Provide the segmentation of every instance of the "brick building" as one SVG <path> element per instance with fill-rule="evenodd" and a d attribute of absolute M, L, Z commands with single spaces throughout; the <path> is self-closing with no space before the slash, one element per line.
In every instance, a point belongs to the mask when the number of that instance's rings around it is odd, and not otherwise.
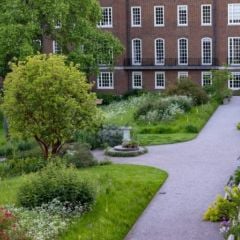
<path fill-rule="evenodd" d="M 203 85 L 211 83 L 211 70 L 221 68 L 227 64 L 232 73 L 232 77 L 229 80 L 229 88 L 234 89 L 240 89 L 240 1 L 234 0 L 100 0 L 103 13 L 103 18 L 99 26 L 105 31 L 110 31 L 118 37 L 125 47 L 125 52 L 119 59 L 113 72 L 103 66 L 101 68 L 101 73 L 96 79 L 96 90 L 101 92 L 114 92 L 120 94 L 133 89 L 159 90 L 164 89 L 185 77 L 187 77 Z"/>

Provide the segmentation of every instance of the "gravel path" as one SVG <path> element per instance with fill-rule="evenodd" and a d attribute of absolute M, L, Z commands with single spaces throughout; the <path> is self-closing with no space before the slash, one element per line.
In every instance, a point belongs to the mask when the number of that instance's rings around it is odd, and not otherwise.
<path fill-rule="evenodd" d="M 220 106 L 198 137 L 198 138 L 192 141 L 184 143 L 149 147 L 149 154 L 135 158 L 113 158 L 114 162 L 126 163 L 152 166 L 166 170 L 169 174 L 169 178 L 139 219 L 127 236 L 125 240 L 221 240 L 224 238 L 219 234 L 218 224 L 207 223 L 202 221 L 202 215 L 209 205 L 215 198 L 217 194 L 222 194 L 225 185 L 239 163 L 237 160 L 240 154 L 240 134 L 236 129 L 236 125 L 240 120 L 240 97 L 234 97 L 229 105 Z M 104 157 L 102 151 L 94 151 L 95 156 L 100 159 Z"/>

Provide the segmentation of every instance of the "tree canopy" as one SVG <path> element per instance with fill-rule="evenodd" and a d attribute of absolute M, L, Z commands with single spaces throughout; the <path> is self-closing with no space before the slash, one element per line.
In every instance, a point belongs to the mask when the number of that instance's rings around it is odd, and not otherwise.
<path fill-rule="evenodd" d="M 65 142 L 67 141 L 80 129 L 92 128 L 100 124 L 101 115 L 96 106 L 96 95 L 90 92 L 91 84 L 87 83 L 85 74 L 81 73 L 72 63 L 69 67 L 65 63 L 66 58 L 59 55 L 35 55 L 37 56 L 27 58 L 26 61 L 16 64 L 12 64 L 12 72 L 6 76 L 4 94 L 3 109 L 9 123 L 10 137 L 34 138 L 39 144 L 46 158 L 50 155 L 57 154 Z"/>
<path fill-rule="evenodd" d="M 90 75 L 97 72 L 99 61 L 103 61 L 107 63 L 113 62 L 123 49 L 119 40 L 114 37 L 111 33 L 100 30 L 97 26 L 101 18 L 101 10 L 97 0 L 16 0 L 0 0 L 0 7 L 1 11 L 0 18 L 0 75 L 4 77 L 9 70 L 8 62 L 15 58 L 22 60 L 26 57 L 43 51 L 42 44 L 44 37 L 48 37 L 58 42 L 62 49 L 63 54 L 67 55 L 70 60 L 79 64 L 81 70 Z"/>

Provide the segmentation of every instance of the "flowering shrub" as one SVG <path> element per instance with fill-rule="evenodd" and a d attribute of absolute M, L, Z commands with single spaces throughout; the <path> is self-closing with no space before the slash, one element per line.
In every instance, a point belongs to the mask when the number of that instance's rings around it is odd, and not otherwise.
<path fill-rule="evenodd" d="M 220 226 L 220 231 L 224 236 L 226 240 L 231 235 L 235 236 L 236 240 L 240 238 L 240 191 L 239 187 L 235 186 L 232 187 L 227 187 L 226 189 L 227 197 L 223 198 L 224 197 L 219 196 L 215 202 L 207 211 L 204 216 L 204 220 L 215 221 L 221 221 Z"/>
<path fill-rule="evenodd" d="M 9 236 L 8 232 L 13 228 L 16 222 L 16 219 L 11 212 L 3 208 L 0 208 L 0 239 L 5 240 L 11 239 L 9 237 Z"/>
<path fill-rule="evenodd" d="M 136 112 L 135 113 L 135 120 L 143 121 L 144 122 L 153 123 L 159 121 L 171 120 L 172 119 L 176 117 L 177 115 L 182 114 L 190 110 L 193 105 L 192 99 L 190 97 L 182 96 L 172 96 L 170 97 L 150 99 L 149 99 L 142 104 L 142 105 L 138 107 Z"/>
<path fill-rule="evenodd" d="M 15 216 L 11 211 L 5 208 L 1 207 L 0 208 L 0 239 L 3 240 L 25 240 L 27 239 L 23 231 L 19 228 L 19 224 L 16 217 Z"/>
<path fill-rule="evenodd" d="M 0 233 L 0 240 L 29 240 L 27 239 L 36 240 L 53 240 L 57 238 L 64 230 L 66 230 L 70 223 L 74 222 L 75 218 L 81 216 L 86 210 L 84 206 L 73 206 L 72 208 L 68 207 L 71 203 L 67 202 L 63 203 L 56 199 L 53 200 L 53 201 L 38 207 L 32 209 L 22 208 L 24 207 L 18 208 L 14 206 L 6 206 L 7 212 L 12 213 L 17 217 L 18 221 L 17 225 L 18 233 L 23 232 L 25 233 L 24 238 L 13 238 L 13 234 L 10 238 L 3 238 Z M 1 230 L 1 224 L 0 227 Z"/>
<path fill-rule="evenodd" d="M 78 174 L 77 170 L 72 167 L 66 167 L 63 163 L 55 161 L 56 162 L 52 162 L 46 167 L 39 172 L 29 178 L 29 181 L 26 182 L 20 187 L 17 198 L 18 202 L 22 207 L 31 208 L 42 206 L 42 204 L 47 204 L 57 198 L 60 202 L 65 203 L 69 202 L 72 203 L 65 206 L 71 208 L 74 206 L 80 206 L 90 207 L 94 203 L 95 195 L 95 191 L 91 185 L 86 181 L 81 180 Z"/>
<path fill-rule="evenodd" d="M 98 135 L 99 141 L 100 141 L 102 145 L 107 145 L 113 147 L 117 145 L 121 144 L 123 135 L 123 131 L 118 127 L 113 125 L 104 125 L 100 131 L 99 131 Z"/>
<path fill-rule="evenodd" d="M 13 206 L 9 206 L 8 209 L 12 209 L 11 210 L 17 217 L 18 215 L 19 223 L 19 228 L 26 233 L 27 239 L 36 240 L 51 240 L 56 239 L 56 238 L 61 232 L 65 230 L 70 222 L 70 218 L 64 218 L 61 216 L 62 215 L 49 213 L 47 209 L 41 208 L 29 210 L 24 208 L 17 208 Z"/>

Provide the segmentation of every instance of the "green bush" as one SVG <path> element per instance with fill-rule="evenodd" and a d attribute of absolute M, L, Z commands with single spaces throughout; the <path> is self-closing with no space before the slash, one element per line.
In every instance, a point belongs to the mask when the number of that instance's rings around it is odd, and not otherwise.
<path fill-rule="evenodd" d="M 228 80 L 230 76 L 230 72 L 226 69 L 222 70 L 216 70 L 212 72 L 213 77 L 212 82 L 213 82 L 212 87 L 212 95 L 215 100 L 219 103 L 223 103 L 224 98 L 233 96 L 232 95 L 232 91 L 229 89 L 228 88 Z"/>
<path fill-rule="evenodd" d="M 185 131 L 188 133 L 198 133 L 199 131 L 199 129 L 195 126 L 191 124 L 190 124 L 185 127 Z"/>
<path fill-rule="evenodd" d="M 209 98 L 207 94 L 201 86 L 200 86 L 196 83 L 188 79 L 184 79 L 180 81 L 176 84 L 176 85 L 170 88 L 169 89 L 167 92 L 169 95 L 184 95 L 188 96 L 192 98 L 194 102 L 194 105 L 198 105 L 205 104 L 209 101 Z"/>
<path fill-rule="evenodd" d="M 239 168 L 235 171 L 233 179 L 234 179 L 234 184 L 238 186 L 240 183 L 240 167 L 237 167 Z"/>
<path fill-rule="evenodd" d="M 21 206 L 29 208 L 33 208 L 51 202 L 55 199 L 65 204 L 65 208 L 71 206 L 71 208 L 80 207 L 84 207 L 87 211 L 94 202 L 95 198 L 95 191 L 93 187 L 85 180 L 84 182 L 80 177 L 78 171 L 73 168 L 68 168 L 64 165 L 56 162 L 51 162 L 49 165 L 36 174 L 31 176 L 29 180 L 24 183 L 20 188 L 17 197 L 18 202 Z"/>
<path fill-rule="evenodd" d="M 104 125 L 100 131 L 99 130 L 98 137 L 100 141 L 103 146 L 106 145 L 113 147 L 118 145 L 122 143 L 123 136 L 123 132 L 122 131 L 118 126 L 112 125 Z"/>
<path fill-rule="evenodd" d="M 93 131 L 81 130 L 76 133 L 73 140 L 76 142 L 82 143 L 86 143 L 90 145 L 91 147 L 91 149 L 95 149 L 101 146 L 101 143 L 98 136 L 98 131 Z"/>
<path fill-rule="evenodd" d="M 31 149 L 39 147 L 35 144 L 31 142 L 25 141 L 8 141 L 7 143 L 1 146 L 0 147 L 0 156 L 3 157 L 13 157 L 14 155 L 14 158 L 22 158 L 22 155 L 24 155 L 24 152 L 27 152 L 33 150 Z M 30 156 L 25 153 L 26 157 Z M 21 154 L 22 152 L 23 154 Z"/>
<path fill-rule="evenodd" d="M 188 97 L 184 96 L 170 96 L 172 97 L 168 97 L 162 98 L 164 97 L 146 98 L 146 100 L 137 109 L 134 115 L 135 120 L 137 120 L 149 123 L 156 123 L 160 121 L 168 120 L 172 120 L 173 119 L 178 115 L 182 114 L 188 111 L 192 108 L 192 99 Z"/>
<path fill-rule="evenodd" d="M 1 146 L 0 147 L 0 155 L 1 157 L 5 157 L 5 158 L 13 155 L 14 151 L 13 145 L 10 143 L 6 143 L 5 145 Z"/>
<path fill-rule="evenodd" d="M 155 125 L 157 126 L 150 127 L 146 127 L 140 128 L 142 129 L 138 132 L 141 134 L 168 134 L 175 133 L 179 130 L 172 127 L 159 126 Z"/>
<path fill-rule="evenodd" d="M 103 104 L 104 105 L 108 105 L 112 103 L 112 102 L 119 101 L 123 98 L 120 96 L 109 93 L 97 93 L 97 97 L 98 99 L 102 99 L 103 101 L 102 105 Z"/>
<path fill-rule="evenodd" d="M 77 168 L 81 168 L 94 166 L 98 164 L 90 150 L 90 149 L 89 145 L 85 144 L 84 144 L 74 143 L 76 144 L 69 145 L 65 156 L 67 160 L 68 164 L 72 164 L 73 165 Z"/>
<path fill-rule="evenodd" d="M 34 145 L 32 142 L 26 141 L 21 141 L 17 143 L 17 150 L 20 151 L 26 151 L 32 149 Z"/>
<path fill-rule="evenodd" d="M 131 90 L 126 93 L 122 96 L 122 99 L 127 99 L 131 97 L 138 97 L 144 94 L 149 93 L 145 90 L 141 89 L 133 89 L 135 90 Z"/>
<path fill-rule="evenodd" d="M 213 205 L 209 207 L 209 208 L 204 215 L 204 220 L 208 221 L 215 222 L 226 220 L 229 220 L 231 216 L 235 214 L 237 208 L 237 204 L 234 202 L 229 201 L 228 199 L 224 199 L 222 196 L 218 196 L 216 200 Z"/>
<path fill-rule="evenodd" d="M 30 173 L 32 172 L 36 172 L 43 168 L 46 164 L 47 162 L 45 159 L 34 157 L 30 158 L 20 159 L 14 159 L 8 160 L 4 162 L 0 163 L 0 178 L 10 177 L 17 176 Z"/>
<path fill-rule="evenodd" d="M 240 123 L 237 124 L 237 129 L 240 130 Z"/>

